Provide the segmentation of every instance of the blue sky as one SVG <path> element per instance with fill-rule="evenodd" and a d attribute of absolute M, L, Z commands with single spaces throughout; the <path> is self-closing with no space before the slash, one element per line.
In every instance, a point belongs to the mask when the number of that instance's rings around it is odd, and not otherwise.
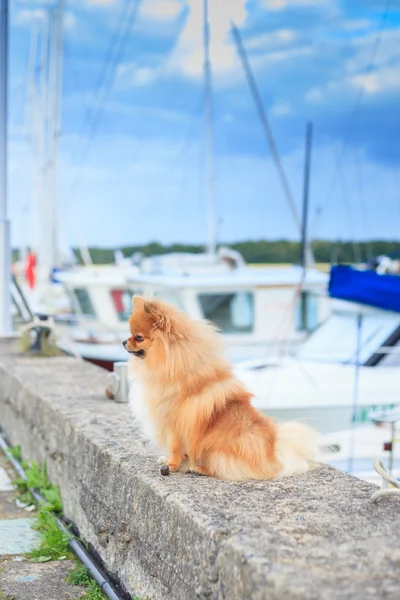
<path fill-rule="evenodd" d="M 230 18 L 239 26 L 289 181 L 300 212 L 305 127 L 308 119 L 314 124 L 311 190 L 310 235 L 341 239 L 399 238 L 400 215 L 400 0 L 249 0 L 210 0 L 211 47 L 215 116 L 215 182 L 218 240 L 226 242 L 249 239 L 299 238 L 262 131 L 230 33 Z M 153 240 L 204 243 L 207 238 L 207 215 L 204 186 L 204 134 L 202 62 L 202 0 L 142 0 L 137 17 L 108 89 L 99 102 L 98 91 L 110 41 L 121 29 L 122 0 L 66 0 L 65 31 L 59 173 L 59 193 L 63 243 L 111 246 L 142 243 Z M 35 239 L 36 189 L 32 177 L 32 139 L 27 107 L 27 67 L 32 29 L 46 26 L 46 2 L 11 2 L 10 107 L 10 207 L 14 244 Z M 103 117 L 91 144 L 87 147 L 88 125 L 100 103 Z"/>

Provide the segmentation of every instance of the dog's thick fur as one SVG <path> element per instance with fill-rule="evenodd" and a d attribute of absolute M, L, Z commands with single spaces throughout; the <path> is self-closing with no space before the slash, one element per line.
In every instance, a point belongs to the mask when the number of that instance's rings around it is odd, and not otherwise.
<path fill-rule="evenodd" d="M 317 452 L 317 435 L 310 427 L 297 423 L 275 424 L 273 420 L 260 414 L 251 404 L 251 394 L 234 376 L 230 365 L 222 358 L 220 336 L 209 322 L 190 320 L 186 314 L 163 302 L 135 296 L 130 324 L 131 336 L 124 344 L 127 351 L 134 354 L 129 363 L 129 375 L 131 380 L 139 382 L 142 390 L 142 399 L 132 392 L 131 405 L 147 432 L 151 431 L 153 440 L 169 451 L 168 466 L 171 471 L 187 470 L 227 480 L 270 479 L 304 472 L 309 469 L 309 461 L 315 459 Z"/>

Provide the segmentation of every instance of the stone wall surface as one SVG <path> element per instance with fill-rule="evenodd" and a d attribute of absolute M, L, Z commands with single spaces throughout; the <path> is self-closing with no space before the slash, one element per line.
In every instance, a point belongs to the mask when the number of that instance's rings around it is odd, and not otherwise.
<path fill-rule="evenodd" d="M 400 598 L 400 501 L 386 499 L 374 504 L 369 500 L 376 487 L 325 466 L 319 466 L 307 474 L 274 482 L 230 483 L 187 474 L 160 475 L 155 455 L 139 434 L 127 405 L 117 404 L 105 398 L 106 373 L 97 367 L 72 358 L 29 358 L 19 355 L 12 343 L 1 341 L 0 346 L 0 426 L 11 443 L 21 445 L 23 457 L 47 463 L 49 479 L 60 486 L 65 514 L 76 526 L 80 535 L 100 557 L 106 567 L 128 593 L 153 600 L 193 600 L 197 598 L 213 600 L 312 600 Z"/>

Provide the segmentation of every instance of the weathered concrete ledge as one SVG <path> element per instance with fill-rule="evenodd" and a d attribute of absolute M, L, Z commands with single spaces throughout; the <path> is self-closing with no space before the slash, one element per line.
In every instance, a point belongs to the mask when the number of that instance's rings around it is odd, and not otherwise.
<path fill-rule="evenodd" d="M 69 358 L 34 359 L 18 356 L 9 343 L 0 342 L 0 424 L 12 444 L 21 444 L 24 457 L 46 462 L 50 479 L 60 485 L 66 516 L 76 524 L 80 534 L 99 555 L 108 569 L 130 594 L 154 600 L 193 600 L 197 598 L 235 600 L 293 599 L 368 599 L 400 597 L 400 502 L 384 500 L 375 505 L 369 501 L 375 487 L 327 467 L 321 467 L 306 475 L 272 483 L 263 482 L 236 484 L 183 474 L 161 478 L 153 453 L 140 438 L 127 406 L 105 400 L 105 373 L 94 366 Z"/>

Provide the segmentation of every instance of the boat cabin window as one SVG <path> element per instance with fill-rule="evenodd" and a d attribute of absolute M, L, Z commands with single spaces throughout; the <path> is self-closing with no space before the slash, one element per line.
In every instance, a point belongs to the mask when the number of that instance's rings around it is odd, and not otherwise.
<path fill-rule="evenodd" d="M 143 295 L 143 290 L 114 289 L 111 292 L 113 303 L 119 319 L 121 321 L 126 321 L 130 318 L 132 311 L 132 297 L 135 295 Z"/>
<path fill-rule="evenodd" d="M 90 316 L 96 316 L 94 308 L 88 292 L 85 288 L 74 288 L 74 294 L 76 299 L 80 310 L 83 315 Z"/>
<path fill-rule="evenodd" d="M 318 296 L 308 291 L 302 292 L 296 304 L 295 313 L 295 326 L 297 331 L 313 332 L 318 326 Z"/>
<path fill-rule="evenodd" d="M 203 293 L 198 295 L 199 301 L 205 318 L 211 321 L 220 329 L 222 333 L 249 333 L 253 331 L 254 325 L 254 300 L 252 292 L 246 292 L 226 293 Z"/>

